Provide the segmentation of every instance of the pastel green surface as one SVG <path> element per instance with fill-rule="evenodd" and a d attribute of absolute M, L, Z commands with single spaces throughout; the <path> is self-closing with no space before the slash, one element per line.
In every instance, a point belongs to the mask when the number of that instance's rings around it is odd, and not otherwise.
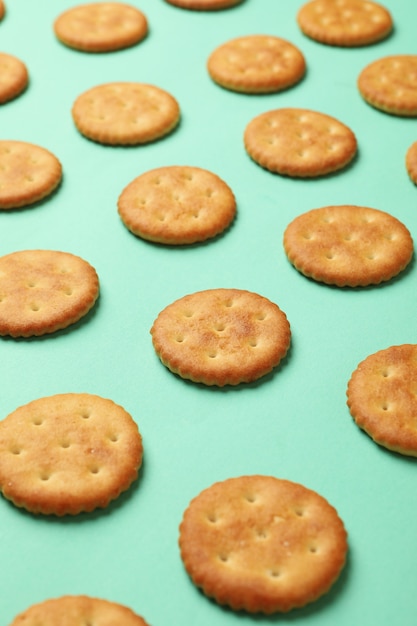
<path fill-rule="evenodd" d="M 270 623 L 334 626 L 414 625 L 417 608 L 416 581 L 416 462 L 380 448 L 354 424 L 346 405 L 346 386 L 352 372 L 365 356 L 390 345 L 417 342 L 415 265 L 383 287 L 349 290 L 327 287 L 304 278 L 287 262 L 282 245 L 283 230 L 292 218 L 306 210 L 330 204 L 359 204 L 388 211 L 404 222 L 417 242 L 417 189 L 408 178 L 404 162 L 406 150 L 417 138 L 417 120 L 392 117 L 369 107 L 358 94 L 355 81 L 362 68 L 375 59 L 391 54 L 416 53 L 415 29 L 417 6 L 413 0 L 385 0 L 396 24 L 392 36 L 377 45 L 353 50 L 327 47 L 303 37 L 294 19 L 301 1 L 247 0 L 234 9 L 212 13 L 197 13 L 176 8 L 161 0 L 133 1 L 148 17 L 150 32 L 145 41 L 128 50 L 93 56 L 66 48 L 56 40 L 51 27 L 57 14 L 79 2 L 8 0 L 6 17 L 0 24 L 1 48 L 27 63 L 31 82 L 25 94 L 0 108 L 0 138 L 28 141 L 47 147 L 63 162 L 64 182 L 52 197 L 29 209 L 0 213 L 0 254 L 27 248 L 51 248 L 79 254 L 97 268 L 101 284 L 100 302 L 86 320 L 54 336 L 32 340 L 0 339 L 1 416 L 32 399 L 55 393 L 85 391 L 113 399 L 131 413 L 143 434 L 144 462 L 138 483 L 104 512 L 63 520 L 33 517 L 0 498 L 0 623 L 7 626 L 15 615 L 33 603 L 64 594 L 85 593 L 127 604 L 154 626 L 173 624 L 200 626 Z M 236 614 L 205 598 L 191 583 L 182 567 L 177 544 L 180 519 L 191 498 L 217 480 L 249 473 L 265 473 L 299 482 L 325 496 L 337 509 L 349 533 L 349 559 L 342 576 L 329 594 L 307 608 L 269 618 Z M 153 351 L 149 330 L 159 311 L 179 296 L 215 286 L 253 290 L 273 300 L 286 312 L 294 334 L 289 355 L 275 373 L 256 384 L 223 391 L 189 383 L 168 372 Z M 205 244 L 176 249 L 150 244 L 134 237 L 122 224 L 115 209 L 119 193 L 135 176 L 154 167 L 177 164 L 195 165 L 216 172 L 234 189 L 239 217 L 222 237 Z M 249 159 L 243 147 L 243 131 L 250 119 L 264 111 L 285 106 L 310 108 L 332 115 L 352 128 L 358 138 L 359 154 L 352 166 L 334 176 L 305 181 L 283 178 L 265 171 Z M 172 135 L 153 144 L 126 149 L 101 146 L 82 137 L 74 127 L 70 112 L 75 97 L 93 85 L 118 80 L 149 82 L 169 91 L 181 103 L 181 124 Z M 235 36 L 267 32 L 288 39 L 304 52 L 308 69 L 304 81 L 283 93 L 258 97 L 230 93 L 211 82 L 204 64 L 214 47 Z"/>

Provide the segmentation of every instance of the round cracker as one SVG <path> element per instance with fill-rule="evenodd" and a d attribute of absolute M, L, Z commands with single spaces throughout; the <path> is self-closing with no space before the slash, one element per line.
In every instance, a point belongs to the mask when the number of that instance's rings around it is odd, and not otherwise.
<path fill-rule="evenodd" d="M 0 422 L 0 489 L 5 497 L 15 505 L 36 514 L 63 516 L 74 515 L 105 507 L 127 489 L 137 477 L 142 460 L 142 440 L 136 424 L 128 412 L 111 400 L 84 393 L 67 393 L 38 399 L 18 408 Z"/>
<path fill-rule="evenodd" d="M 404 455 L 417 457 L 417 427 L 416 423 L 417 405 L 417 344 L 405 344 L 381 350 L 369 356 L 361 362 L 353 373 L 349 381 L 347 391 L 347 403 L 351 414 L 356 424 L 362 429 L 378 444 L 386 448 Z"/>
<path fill-rule="evenodd" d="M 0 210 L 19 208 L 30 205 L 50 195 L 60 184 L 62 177 L 62 167 L 60 162 L 54 154 L 42 147 L 26 142 L 7 140 L 0 140 Z"/>
<path fill-rule="evenodd" d="M 126 606 L 106 600 L 82 595 L 76 596 L 64 596 L 57 598 L 49 599 L 31 606 L 15 617 L 10 626 L 37 626 L 41 624 L 45 626 L 69 626 L 93 624 L 97 626 L 106 626 L 118 624 L 125 626 L 148 626 L 144 619 Z"/>
<path fill-rule="evenodd" d="M 405 117 L 417 117 L 417 55 L 394 55 L 378 59 L 369 64 L 360 72 L 357 83 L 359 93 L 368 104 L 377 109 L 389 114 Z"/>
<path fill-rule="evenodd" d="M 240 3 L 244 0 L 165 0 L 170 4 L 177 7 L 190 10 L 203 11 L 212 11 L 230 8 Z"/>
<path fill-rule="evenodd" d="M 244 290 L 220 288 L 202 291 L 182 297 L 165 308 L 158 316 L 151 329 L 152 339 L 155 350 L 164 365 L 183 378 L 209 385 L 224 386 L 252 382 L 272 371 L 285 356 L 289 348 L 291 335 L 289 323 L 285 314 L 277 305 L 261 295 Z"/>
<path fill-rule="evenodd" d="M 318 177 L 344 168 L 356 156 L 357 146 L 356 137 L 350 128 L 331 116 L 316 111 L 294 108 L 284 108 L 265 112 L 254 118 L 247 126 L 244 133 L 244 145 L 249 156 L 259 165 L 272 172 L 291 177 Z"/>
<path fill-rule="evenodd" d="M 283 39 L 269 35 L 252 35 L 233 39 L 221 45 L 212 52 L 207 61 L 207 69 L 212 79 L 221 86 L 230 90 L 245 93 L 270 93 L 283 90 L 299 82 L 304 75 L 306 66 L 303 54 L 295 45 Z"/>
<path fill-rule="evenodd" d="M 25 90 L 28 84 L 28 71 L 24 62 L 12 55 L 0 52 L 0 104 L 3 104 L 15 98 Z"/>
<path fill-rule="evenodd" d="M 417 185 L 417 140 L 409 147 L 406 153 L 406 158 L 405 162 L 406 164 L 406 169 L 408 173 L 411 180 Z"/>
<path fill-rule="evenodd" d="M 153 169 L 135 178 L 122 192 L 118 200 L 118 212 L 123 222 L 132 233 L 147 240 L 171 245 L 190 244 L 206 240 L 219 234 L 229 226 L 235 216 L 236 206 L 234 194 L 228 185 L 215 174 L 201 168 L 186 166 L 173 166 Z"/>
<path fill-rule="evenodd" d="M 180 112 L 178 103 L 172 95 L 156 86 L 141 83 L 127 82 L 117 82 L 99 85 L 92 88 L 83 93 L 76 99 L 72 108 L 72 116 L 77 129 L 86 137 L 99 143 L 111 145 L 134 145 L 148 143 L 169 134 L 179 122 Z"/>
<path fill-rule="evenodd" d="M 362 287 L 387 281 L 401 272 L 410 263 L 413 253 L 413 242 L 410 233 L 403 223 L 390 214 L 372 208 L 348 205 L 322 207 L 311 210 L 295 218 L 287 227 L 284 233 L 283 245 L 288 259 L 300 273 L 317 281 L 341 287 Z"/>
<path fill-rule="evenodd" d="M 81 51 L 98 53 L 119 50 L 132 46 L 143 40 L 148 31 L 148 23 L 144 14 L 133 6 L 119 2 L 97 2 L 85 4 L 70 8 L 57 17 L 53 26 L 55 34 L 60 41 L 67 46 Z"/>
<path fill-rule="evenodd" d="M 385 7 L 370 0 L 311 0 L 301 7 L 297 15 L 297 22 L 303 33 L 314 40 L 327 45 L 346 47 L 354 47 L 367 45 L 375 43 L 387 37 L 392 30 L 393 24 L 391 15 Z"/>
<path fill-rule="evenodd" d="M 235 610 L 244 610 L 251 613 L 262 612 L 268 614 L 288 611 L 314 601 L 327 592 L 339 576 L 344 565 L 347 551 L 347 535 L 342 521 L 334 508 L 319 494 L 299 484 L 269 476 L 254 475 L 232 478 L 216 483 L 203 491 L 192 500 L 185 512 L 180 527 L 179 547 L 185 568 L 192 580 L 208 597 Z"/>
<path fill-rule="evenodd" d="M 25 250 L 10 253 L 0 258 L 0 336 L 25 337 L 45 335 L 67 327 L 78 321 L 88 313 L 95 303 L 99 294 L 99 283 L 96 271 L 87 261 L 71 253 L 47 250 Z"/>

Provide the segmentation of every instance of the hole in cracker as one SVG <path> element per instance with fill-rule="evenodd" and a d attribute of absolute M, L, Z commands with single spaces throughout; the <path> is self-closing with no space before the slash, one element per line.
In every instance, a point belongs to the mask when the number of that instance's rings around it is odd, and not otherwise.
<path fill-rule="evenodd" d="M 109 440 L 114 443 L 118 442 L 119 440 L 119 435 L 115 433 L 109 436 Z"/>
<path fill-rule="evenodd" d="M 300 506 L 299 508 L 294 509 L 294 512 L 297 517 L 303 517 L 304 515 L 304 508 L 303 510 Z"/>
<path fill-rule="evenodd" d="M 13 455 L 17 455 L 16 456 L 21 454 L 22 450 L 20 447 L 16 446 L 15 446 L 11 448 L 10 451 Z"/>
<path fill-rule="evenodd" d="M 87 410 L 83 410 L 80 414 L 81 418 L 85 419 L 89 419 L 91 416 L 91 412 Z"/>
<path fill-rule="evenodd" d="M 256 532 L 257 537 L 262 540 L 265 540 L 268 536 L 267 532 L 263 529 L 258 529 Z"/>
<path fill-rule="evenodd" d="M 32 288 L 35 287 L 35 282 L 33 281 L 28 281 L 27 286 L 28 288 Z"/>
<path fill-rule="evenodd" d="M 216 517 L 215 513 L 211 513 L 207 515 L 207 520 L 211 523 L 216 523 L 217 521 L 217 515 Z"/>
<path fill-rule="evenodd" d="M 41 481 L 45 482 L 49 480 L 50 478 L 50 474 L 47 472 L 42 472 L 39 477 Z"/>
<path fill-rule="evenodd" d="M 61 442 L 61 447 L 64 449 L 68 449 L 70 447 L 70 443 L 68 441 L 65 441 Z"/>
<path fill-rule="evenodd" d="M 213 351 L 211 352 L 209 352 L 208 355 L 209 358 L 213 359 L 217 357 L 217 352 Z"/>
<path fill-rule="evenodd" d="M 247 494 L 245 497 L 246 501 L 250 503 L 254 503 L 256 500 L 256 496 L 253 494 Z"/>
<path fill-rule="evenodd" d="M 32 421 L 32 422 L 35 426 L 39 426 L 43 424 L 43 418 L 39 417 L 35 417 Z"/>
<path fill-rule="evenodd" d="M 175 337 L 175 341 L 178 343 L 182 343 L 184 341 L 184 337 L 183 335 L 179 335 Z"/>
<path fill-rule="evenodd" d="M 40 310 L 40 306 L 39 305 L 35 303 L 31 303 L 30 305 L 30 309 L 34 312 L 36 312 Z"/>
<path fill-rule="evenodd" d="M 222 553 L 218 555 L 219 560 L 225 563 L 226 562 L 229 560 L 229 556 L 226 554 Z"/>
<path fill-rule="evenodd" d="M 389 403 L 385 402 L 381 407 L 383 411 L 388 411 L 389 409 Z"/>
<path fill-rule="evenodd" d="M 311 545 L 309 548 L 309 552 L 313 554 L 317 553 L 318 549 L 315 545 Z"/>
<path fill-rule="evenodd" d="M 184 317 L 190 318 L 193 317 L 194 313 L 194 312 L 190 310 L 186 310 L 185 312 L 184 310 Z"/>
<path fill-rule="evenodd" d="M 94 466 L 90 468 L 90 473 L 94 475 L 97 475 L 99 473 L 100 469 L 98 466 Z"/>
<path fill-rule="evenodd" d="M 277 569 L 272 569 L 274 570 L 270 570 L 269 575 L 273 578 L 279 578 L 281 576 L 281 572 Z"/>
<path fill-rule="evenodd" d="M 70 296 L 73 294 L 73 291 L 71 287 L 68 287 L 63 290 L 65 295 Z"/>
<path fill-rule="evenodd" d="M 224 331 L 226 327 L 224 323 L 219 323 L 215 325 L 214 329 L 218 332 L 222 332 Z"/>

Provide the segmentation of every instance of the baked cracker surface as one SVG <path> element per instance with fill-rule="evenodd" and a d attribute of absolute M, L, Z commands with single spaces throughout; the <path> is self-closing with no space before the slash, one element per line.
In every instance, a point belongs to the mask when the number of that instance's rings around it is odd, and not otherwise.
<path fill-rule="evenodd" d="M 223 386 L 251 382 L 260 378 L 273 370 L 285 356 L 289 348 L 291 335 L 290 326 L 285 314 L 277 305 L 261 295 L 245 290 L 220 288 L 197 292 L 183 297 L 169 305 L 158 315 L 151 329 L 152 340 L 156 352 L 164 365 L 183 378 L 210 385 Z"/>
<path fill-rule="evenodd" d="M 180 526 L 179 544 L 181 556 L 186 570 L 192 580 L 208 597 L 235 610 L 269 614 L 288 611 L 314 601 L 327 592 L 339 576 L 344 565 L 347 552 L 347 534 L 343 523 L 333 506 L 319 494 L 299 484 L 271 476 L 253 475 L 226 479 L 205 489 L 191 501 L 183 516 Z"/>
<path fill-rule="evenodd" d="M 36 514 L 63 516 L 74 515 L 105 507 L 127 489 L 137 477 L 142 460 L 142 439 L 136 424 L 128 412 L 111 400 L 87 393 L 68 393 L 40 398 L 18 408 L 0 422 L 0 489 L 4 497 L 11 501 L 17 506 Z"/>
<path fill-rule="evenodd" d="M 356 424 L 362 429 L 378 444 L 388 449 L 404 455 L 417 457 L 417 426 L 416 422 L 417 408 L 417 344 L 404 344 L 386 348 L 368 356 L 360 363 L 352 374 L 348 384 L 347 393 L 347 403 L 351 414 Z"/>

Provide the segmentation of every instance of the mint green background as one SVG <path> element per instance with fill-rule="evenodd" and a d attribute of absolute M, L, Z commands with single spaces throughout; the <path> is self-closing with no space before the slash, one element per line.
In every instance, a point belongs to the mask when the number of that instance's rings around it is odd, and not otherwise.
<path fill-rule="evenodd" d="M 77 253 L 95 266 L 101 281 L 101 300 L 86 320 L 55 336 L 30 340 L 0 339 L 0 408 L 2 417 L 34 398 L 64 392 L 89 392 L 111 398 L 131 412 L 142 433 L 146 452 L 139 482 L 105 511 L 70 519 L 37 518 L 0 499 L 0 623 L 5 626 L 28 605 L 57 595 L 85 593 L 127 604 L 154 626 L 173 624 L 203 626 L 265 623 L 331 626 L 415 625 L 417 608 L 416 461 L 383 450 L 354 425 L 346 406 L 346 383 L 357 364 L 369 354 L 394 344 L 416 342 L 416 264 L 384 286 L 353 290 L 331 288 L 305 279 L 287 262 L 282 245 L 283 230 L 292 218 L 306 210 L 330 204 L 361 204 L 385 210 L 405 222 L 417 242 L 417 188 L 409 181 L 404 164 L 405 151 L 417 137 L 417 121 L 392 117 L 367 106 L 357 92 L 356 79 L 364 65 L 388 54 L 416 53 L 417 6 L 413 0 L 385 0 L 395 20 L 395 31 L 386 42 L 360 49 L 337 49 L 314 43 L 301 34 L 294 18 L 303 1 L 247 0 L 234 9 L 210 14 L 180 10 L 160 0 L 133 0 L 149 19 L 150 33 L 146 40 L 132 49 L 104 55 L 88 55 L 65 48 L 53 37 L 52 22 L 60 12 L 78 3 L 70 0 L 7 0 L 7 15 L 0 25 L 0 49 L 26 61 L 31 83 L 24 95 L 0 108 L 0 137 L 39 143 L 56 154 L 63 164 L 64 180 L 54 196 L 32 208 L 0 214 L 0 254 L 27 248 L 49 248 Z M 349 561 L 340 579 L 328 595 L 304 609 L 269 618 L 236 614 L 206 599 L 192 584 L 183 569 L 177 545 L 179 521 L 191 498 L 217 480 L 248 473 L 266 473 L 300 482 L 324 495 L 338 510 L 349 532 Z M 233 287 L 253 290 L 275 301 L 287 314 L 294 335 L 289 355 L 275 373 L 255 384 L 232 389 L 213 389 L 183 381 L 164 368 L 153 351 L 149 330 L 158 311 L 175 299 L 193 291 L 216 287 Z M 233 188 L 238 202 L 238 217 L 227 233 L 208 244 L 175 249 L 150 244 L 134 237 L 121 223 L 115 206 L 119 193 L 135 177 L 150 168 L 173 164 L 195 165 L 215 171 Z M 285 106 L 306 107 L 332 115 L 350 126 L 357 136 L 360 151 L 352 166 L 336 175 L 309 181 L 286 179 L 262 170 L 245 154 L 242 138 L 245 125 L 260 112 Z M 179 100 L 182 116 L 180 127 L 169 137 L 150 145 L 125 149 L 101 146 L 84 139 L 73 126 L 70 110 L 75 97 L 93 85 L 116 80 L 149 82 L 168 90 Z M 211 81 L 204 66 L 212 49 L 234 36 L 266 32 L 291 40 L 303 51 L 309 68 L 303 82 L 286 92 L 265 96 L 245 96 L 223 90 Z"/>

